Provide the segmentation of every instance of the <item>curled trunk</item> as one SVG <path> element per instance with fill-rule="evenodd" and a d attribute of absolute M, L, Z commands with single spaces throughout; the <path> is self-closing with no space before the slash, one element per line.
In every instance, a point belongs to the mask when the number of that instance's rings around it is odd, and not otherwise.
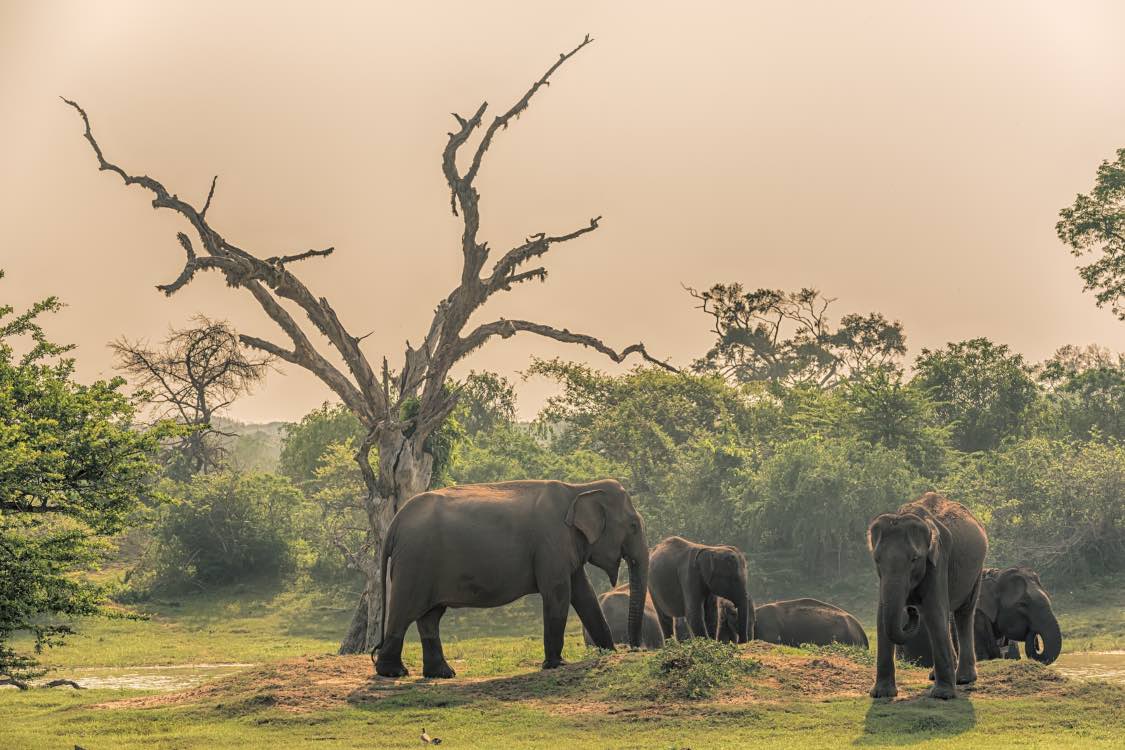
<path fill-rule="evenodd" d="M 628 620 L 628 635 L 630 647 L 639 648 L 642 643 L 642 628 L 648 588 L 648 552 L 647 543 L 642 533 L 633 543 L 632 548 L 628 552 L 628 560 L 630 576 L 630 586 Z"/>
<path fill-rule="evenodd" d="M 882 588 L 880 600 L 880 615 L 885 633 L 892 642 L 899 645 L 903 645 L 916 634 L 920 624 L 920 615 L 917 607 L 905 603 L 906 597 L 904 587 L 884 584 Z M 907 622 L 903 624 L 904 614 Z"/>
<path fill-rule="evenodd" d="M 1033 619 L 1031 628 L 1025 641 L 1025 652 L 1028 657 L 1044 664 L 1051 664 L 1057 659 L 1061 652 L 1062 644 L 1061 630 L 1053 613 L 1047 612 L 1046 614 Z M 1043 644 L 1042 650 L 1038 649 L 1040 639 Z"/>

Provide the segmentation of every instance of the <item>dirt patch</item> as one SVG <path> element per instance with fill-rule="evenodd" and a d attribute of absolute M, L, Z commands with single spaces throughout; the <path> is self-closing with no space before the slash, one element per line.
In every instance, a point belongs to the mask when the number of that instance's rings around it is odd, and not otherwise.
<path fill-rule="evenodd" d="M 755 642 L 740 648 L 740 656 L 755 665 L 710 698 L 700 701 L 674 700 L 648 692 L 652 684 L 643 682 L 650 654 L 621 652 L 568 665 L 558 669 L 498 677 L 427 680 L 413 677 L 397 680 L 375 679 L 368 656 L 321 656 L 290 660 L 251 668 L 191 689 L 97 704 L 101 709 L 128 709 L 191 705 L 235 715 L 270 708 L 293 712 L 323 711 L 353 703 L 374 707 L 391 698 L 396 706 L 437 707 L 480 702 L 516 702 L 556 714 L 601 714 L 642 721 L 653 716 L 727 711 L 755 703 L 783 703 L 865 697 L 873 679 L 873 668 L 841 656 L 806 653 Z M 974 699 L 1022 695 L 1071 695 L 1077 690 L 1108 690 L 1125 697 L 1125 688 L 1111 685 L 1084 687 L 1051 669 L 1029 661 L 999 661 L 979 664 L 980 680 L 970 689 Z M 898 669 L 899 700 L 917 700 L 930 685 L 926 669 Z M 640 680 L 641 694 L 625 689 Z"/>

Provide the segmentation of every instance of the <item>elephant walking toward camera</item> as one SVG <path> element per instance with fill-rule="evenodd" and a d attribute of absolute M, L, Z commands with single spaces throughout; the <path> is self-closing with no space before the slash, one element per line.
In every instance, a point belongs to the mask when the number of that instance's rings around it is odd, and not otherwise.
<path fill-rule="evenodd" d="M 867 635 L 858 620 L 848 612 L 831 604 L 810 597 L 769 603 L 758 607 L 755 613 L 755 638 L 762 641 L 796 647 L 805 644 L 828 645 L 836 643 L 861 647 L 866 650 L 869 646 Z"/>
<path fill-rule="evenodd" d="M 974 616 L 980 592 L 983 563 L 988 551 L 988 539 L 983 527 L 964 506 L 931 492 L 891 513 L 879 515 L 869 526 L 868 541 L 879 576 L 877 671 L 871 697 L 880 698 L 896 696 L 894 648 L 915 636 L 920 626 L 925 628 L 934 660 L 934 683 L 929 695 L 945 699 L 956 697 L 955 684 L 973 683 L 977 678 L 974 642 Z"/>
<path fill-rule="evenodd" d="M 685 617 L 689 637 L 718 638 L 719 597 L 732 601 L 737 614 L 735 635 L 738 644 L 752 639 L 754 621 L 753 602 L 748 591 L 745 557 L 737 548 L 730 546 L 712 546 L 695 543 L 674 535 L 663 540 L 651 551 L 650 590 L 665 639 L 672 637 L 674 618 Z"/>
<path fill-rule="evenodd" d="M 628 562 L 630 572 L 627 629 L 629 643 L 639 647 L 648 575 L 648 551 L 643 520 L 619 482 L 607 480 L 584 484 L 532 480 L 452 487 L 419 494 L 407 502 L 393 518 L 382 546 L 385 606 L 381 640 L 373 654 L 377 674 L 392 678 L 408 674 L 400 656 L 408 625 L 416 621 L 423 651 L 423 676 L 451 677 L 455 674 L 444 658 L 439 632 L 440 619 L 448 607 L 498 607 L 531 593 L 540 593 L 543 602 L 545 669 L 559 667 L 568 612 L 572 605 L 597 646 L 613 650 L 613 637 L 583 566 L 588 562 L 605 571 L 615 586 L 622 558 Z"/>
<path fill-rule="evenodd" d="M 1026 567 L 1020 566 L 1003 569 L 987 568 L 982 572 L 981 587 L 974 620 L 976 660 L 1008 658 L 1019 659 L 1018 643 L 1023 641 L 1027 657 L 1048 665 L 1057 659 L 1062 649 L 1062 633 L 1052 609 L 1050 599 L 1036 572 Z M 901 658 L 926 666 L 933 666 L 933 659 L 929 644 L 924 634 L 916 634 L 900 647 Z"/>
<path fill-rule="evenodd" d="M 628 584 L 623 584 L 599 596 L 599 603 L 608 624 L 615 644 L 628 644 L 628 625 L 629 592 Z M 663 647 L 665 640 L 651 598 L 646 598 L 641 634 L 641 646 L 653 650 Z M 586 645 L 591 646 L 596 645 L 588 629 L 584 628 L 583 633 Z"/>

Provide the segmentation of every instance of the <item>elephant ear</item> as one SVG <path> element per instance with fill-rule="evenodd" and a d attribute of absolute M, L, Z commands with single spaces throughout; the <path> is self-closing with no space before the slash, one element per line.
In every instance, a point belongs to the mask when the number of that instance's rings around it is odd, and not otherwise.
<path fill-rule="evenodd" d="M 931 521 L 926 520 L 926 525 L 929 531 L 929 540 L 927 556 L 930 563 L 935 566 L 937 565 L 940 552 L 940 534 L 935 524 Z"/>
<path fill-rule="evenodd" d="M 1016 607 L 1027 592 L 1028 583 L 1022 572 L 1017 569 L 1008 575 L 1002 575 L 997 582 L 997 597 L 999 605 L 1007 609 Z"/>
<path fill-rule="evenodd" d="M 579 493 L 573 500 L 566 517 L 567 525 L 578 529 L 590 544 L 594 544 L 604 531 L 606 520 L 605 510 L 598 495 L 602 494 L 603 490 L 589 490 Z"/>
<path fill-rule="evenodd" d="M 716 565 L 716 554 L 711 550 L 707 549 L 703 549 L 698 552 L 697 561 L 702 579 L 709 587 L 711 584 L 711 580 L 714 574 Z"/>
<path fill-rule="evenodd" d="M 997 579 L 991 578 L 982 578 L 980 592 L 977 605 L 978 612 L 984 614 L 989 623 L 995 623 L 998 617 L 999 605 L 999 585 Z"/>

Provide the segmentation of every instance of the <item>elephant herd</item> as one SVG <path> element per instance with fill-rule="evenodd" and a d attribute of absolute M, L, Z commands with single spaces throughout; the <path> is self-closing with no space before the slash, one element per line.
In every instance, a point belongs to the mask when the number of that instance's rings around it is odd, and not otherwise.
<path fill-rule="evenodd" d="M 749 590 L 745 556 L 736 547 L 703 545 L 674 535 L 649 548 L 643 519 L 622 486 L 612 479 L 578 485 L 546 479 L 451 487 L 419 494 L 404 504 L 392 520 L 382 547 L 383 618 L 379 641 L 372 653 L 377 674 L 392 678 L 408 674 L 400 656 L 408 626 L 416 623 L 422 646 L 423 676 L 436 679 L 455 676 L 442 650 L 439 625 L 447 608 L 501 606 L 533 592 L 541 595 L 543 612 L 544 670 L 559 666 L 569 610 L 577 612 L 587 645 L 612 650 L 616 644 L 656 650 L 668 640 L 698 637 L 741 643 L 754 639 L 788 645 L 841 643 L 868 648 L 868 638 L 856 617 L 832 604 L 808 598 L 773 602 L 756 608 Z M 965 507 L 929 492 L 920 499 L 878 517 L 869 525 L 868 542 L 879 577 L 877 663 L 873 698 L 895 696 L 895 656 L 933 667 L 933 697 L 954 698 L 955 686 L 976 680 L 975 660 L 1012 656 L 1010 645 L 1023 640 L 1028 657 L 1050 664 L 1061 652 L 1061 632 L 1038 576 L 1028 568 L 983 569 L 989 543 L 983 528 Z M 598 597 L 586 573 L 587 563 L 605 571 L 614 588 Z M 629 567 L 629 582 L 616 585 L 622 559 Z"/>

